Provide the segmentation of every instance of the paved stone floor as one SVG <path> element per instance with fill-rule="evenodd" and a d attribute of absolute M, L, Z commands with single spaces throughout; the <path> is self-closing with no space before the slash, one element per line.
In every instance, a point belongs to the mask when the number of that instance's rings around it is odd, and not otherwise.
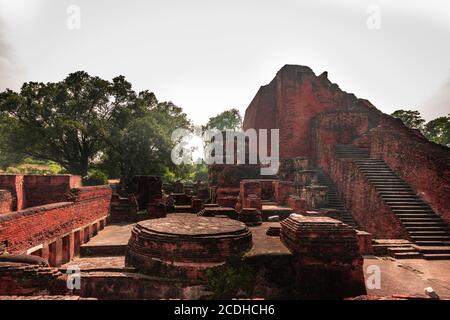
<path fill-rule="evenodd" d="M 368 295 L 386 296 L 394 294 L 404 294 L 424 296 L 424 289 L 428 287 L 432 287 L 438 295 L 444 298 L 450 299 L 450 260 L 436 260 L 412 259 L 402 259 L 398 260 L 388 257 L 365 257 L 364 262 L 364 267 L 366 282 L 371 274 L 368 269 L 369 266 L 374 265 L 379 266 L 381 274 L 380 289 L 372 289 L 368 288 Z"/>
<path fill-rule="evenodd" d="M 78 257 L 67 263 L 61 266 L 60 269 L 65 269 L 76 266 L 80 268 L 80 270 L 87 271 L 94 270 L 115 269 L 119 270 L 120 269 L 125 269 L 125 256 L 113 256 L 111 257 Z"/>
<path fill-rule="evenodd" d="M 91 240 L 82 246 L 93 246 L 116 245 L 127 245 L 131 234 L 131 230 L 134 223 L 132 222 L 124 222 L 122 223 L 117 223 L 108 225 L 95 236 L 90 239 Z"/>
<path fill-rule="evenodd" d="M 367 268 L 372 265 L 377 265 L 380 269 L 380 289 L 375 289 L 368 288 L 368 295 L 386 296 L 390 296 L 394 294 L 401 294 L 424 296 L 424 288 L 431 287 L 443 298 L 450 299 L 450 260 L 435 260 L 431 261 L 422 259 L 402 259 L 398 260 L 388 257 L 365 256 L 364 259 L 364 268 L 366 281 L 372 275 Z M 283 245 L 278 237 L 267 237 L 265 233 L 269 226 L 275 226 L 280 223 L 274 223 L 265 223 L 261 226 L 255 227 L 251 227 L 254 245 L 248 254 L 264 254 L 283 255 L 290 254 L 288 249 Z M 92 246 L 127 245 L 133 223 L 123 223 L 119 224 L 109 225 L 85 245 Z M 104 257 L 87 257 L 77 258 L 62 267 L 65 268 L 70 265 L 77 265 L 83 270 L 109 270 L 126 271 L 124 264 L 124 256 Z"/>

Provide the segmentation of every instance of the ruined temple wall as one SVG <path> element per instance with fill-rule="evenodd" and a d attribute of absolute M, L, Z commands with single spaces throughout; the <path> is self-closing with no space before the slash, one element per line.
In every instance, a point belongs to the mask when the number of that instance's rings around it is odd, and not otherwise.
<path fill-rule="evenodd" d="M 276 109 L 277 102 L 276 101 L 276 83 L 275 78 L 271 83 L 265 86 L 261 86 L 254 98 L 245 112 L 244 120 L 244 124 L 243 126 L 245 130 L 250 128 L 259 129 L 268 129 L 277 128 Z"/>
<path fill-rule="evenodd" d="M 70 190 L 72 188 L 80 187 L 82 183 L 81 176 L 65 175 L 23 175 L 1 174 L 0 177 L 0 189 L 10 190 L 13 198 L 13 210 L 17 211 L 26 208 L 64 201 L 66 195 Z"/>
<path fill-rule="evenodd" d="M 358 98 L 339 89 L 337 85 L 329 81 L 326 72 L 317 77 L 310 68 L 302 66 L 285 65 L 277 74 L 270 84 L 261 88 L 246 110 L 244 121 L 244 129 L 253 128 L 280 128 L 280 158 L 305 157 L 310 157 L 315 153 L 311 149 L 310 122 L 314 117 L 323 112 L 336 110 L 369 112 L 375 115 L 382 114 L 369 102 Z"/>
<path fill-rule="evenodd" d="M 450 168 L 449 164 L 450 154 L 450 149 L 430 142 L 421 137 L 399 123 L 389 123 L 389 126 L 384 125 L 373 129 L 366 135 L 361 138 L 362 143 L 366 145 L 370 148 L 370 156 L 373 158 L 383 159 L 408 185 L 440 215 L 450 224 Z"/>
<path fill-rule="evenodd" d="M 13 210 L 13 201 L 11 192 L 8 190 L 4 190 L 0 189 L 0 214 L 5 212 L 9 212 Z"/>
<path fill-rule="evenodd" d="M 81 176 L 65 175 L 24 175 L 23 191 L 27 208 L 31 207 L 64 201 L 65 196 L 72 188 L 81 187 Z"/>
<path fill-rule="evenodd" d="M 0 189 L 4 189 L 10 191 L 13 201 L 12 210 L 22 210 L 25 206 L 25 199 L 23 187 L 24 175 L 4 174 L 0 174 Z"/>
<path fill-rule="evenodd" d="M 74 229 L 89 226 L 99 220 L 105 219 L 109 212 L 111 195 L 111 188 L 108 186 L 99 186 L 95 187 L 83 187 L 72 189 L 71 196 L 73 201 L 61 202 L 28 208 L 23 210 L 6 213 L 0 215 L 0 243 L 4 243 L 4 249 L 11 254 L 23 254 L 29 249 L 42 244 L 46 245 L 55 240 L 60 241 L 61 237 L 72 232 Z"/>
<path fill-rule="evenodd" d="M 331 157 L 327 154 L 330 149 L 326 147 L 338 144 L 346 144 L 350 143 L 356 138 L 367 132 L 373 125 L 379 122 L 379 115 L 370 112 L 348 111 L 330 111 L 318 115 L 311 120 L 310 129 L 310 149 L 312 150 L 311 161 L 313 167 L 319 167 L 326 168 L 330 166 L 327 162 Z"/>

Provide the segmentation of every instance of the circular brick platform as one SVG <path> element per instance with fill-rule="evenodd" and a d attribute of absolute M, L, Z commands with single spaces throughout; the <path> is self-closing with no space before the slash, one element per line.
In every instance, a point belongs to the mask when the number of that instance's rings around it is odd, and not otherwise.
<path fill-rule="evenodd" d="M 165 218 L 148 220 L 139 222 L 133 227 L 126 254 L 126 265 L 135 267 L 139 271 L 146 274 L 163 277 L 197 280 L 205 278 L 204 273 L 205 269 L 222 265 L 229 257 L 242 255 L 252 244 L 251 232 L 243 223 L 229 219 L 210 217 L 201 217 L 189 214 L 174 214 Z"/>

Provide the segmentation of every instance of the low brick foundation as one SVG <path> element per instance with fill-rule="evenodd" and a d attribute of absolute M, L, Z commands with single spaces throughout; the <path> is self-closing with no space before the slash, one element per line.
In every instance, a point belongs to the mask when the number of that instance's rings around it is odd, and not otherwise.
<path fill-rule="evenodd" d="M 0 243 L 2 243 L 2 251 L 11 254 L 31 254 L 46 258 L 53 267 L 66 262 L 78 254 L 80 245 L 87 241 L 106 225 L 110 205 L 111 191 L 110 186 L 98 186 L 96 187 L 82 187 L 72 189 L 66 197 L 68 201 L 49 204 L 28 208 L 23 210 L 0 214 Z"/>

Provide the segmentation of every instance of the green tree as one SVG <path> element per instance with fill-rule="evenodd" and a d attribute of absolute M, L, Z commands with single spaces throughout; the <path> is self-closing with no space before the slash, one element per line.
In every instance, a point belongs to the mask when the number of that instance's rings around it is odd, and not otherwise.
<path fill-rule="evenodd" d="M 0 114 L 10 122 L 9 130 L 7 134 L 10 145 L 14 145 L 17 152 L 31 156 L 37 159 L 50 160 L 59 164 L 71 173 L 86 176 L 89 163 L 96 157 L 103 146 L 102 138 L 108 128 L 108 122 L 114 122 L 117 109 L 126 108 L 126 106 L 111 99 L 111 93 L 114 89 L 111 83 L 96 77 L 91 77 L 86 72 L 80 71 L 71 74 L 61 82 L 47 84 L 34 82 L 24 83 L 19 94 L 9 90 L 0 94 Z"/>
<path fill-rule="evenodd" d="M 152 115 L 147 115 L 132 120 L 127 127 L 107 139 L 111 142 L 105 150 L 104 162 L 102 167 L 106 169 L 110 176 L 119 176 L 122 178 L 128 179 L 137 174 L 143 175 L 150 174 L 154 174 L 158 175 L 163 173 L 166 166 L 170 166 L 170 143 L 167 137 L 156 120 Z"/>
<path fill-rule="evenodd" d="M 171 151 L 174 145 L 171 139 L 172 131 L 178 128 L 190 129 L 191 124 L 186 115 L 181 108 L 170 102 L 158 102 L 154 94 L 144 90 L 137 95 L 132 113 L 125 113 L 120 116 L 111 129 L 109 136 L 104 137 L 107 142 L 103 158 L 102 169 L 107 171 L 110 177 L 120 177 L 128 180 L 134 175 L 144 175 L 148 174 L 167 175 L 174 171 L 175 167 L 171 160 Z"/>
<path fill-rule="evenodd" d="M 429 140 L 442 145 L 450 147 L 450 114 L 449 116 L 439 117 L 435 119 L 430 121 L 424 126 L 423 133 L 425 137 Z"/>
<path fill-rule="evenodd" d="M 425 121 L 421 116 L 419 111 L 405 110 L 397 110 L 391 114 L 393 116 L 402 120 L 403 123 L 408 127 L 412 129 L 419 129 L 419 130 L 423 129 L 423 125 Z"/>
<path fill-rule="evenodd" d="M 208 178 L 208 166 L 204 163 L 200 163 L 202 164 L 195 164 L 194 167 L 194 171 L 193 178 L 192 178 L 194 182 L 200 181 L 201 182 L 207 182 Z"/>
<path fill-rule="evenodd" d="M 24 156 L 23 154 L 20 154 L 15 151 L 8 138 L 9 130 L 11 123 L 12 122 L 5 118 L 0 120 L 0 169 L 4 171 L 10 166 L 20 163 L 23 160 Z"/>
<path fill-rule="evenodd" d="M 71 74 L 61 82 L 44 84 L 33 82 L 25 83 L 19 94 L 10 90 L 0 93 L 0 165 L 7 167 L 11 164 L 20 161 L 25 155 L 37 160 L 54 161 L 70 173 L 86 177 L 90 166 L 104 171 L 109 177 L 130 177 L 137 174 L 168 174 L 172 171 L 186 171 L 175 167 L 171 160 L 171 150 L 175 143 L 171 141 L 171 133 L 178 128 L 191 128 L 191 123 L 182 109 L 171 102 L 158 102 L 154 94 L 148 91 L 143 91 L 137 94 L 123 76 L 119 76 L 110 81 L 91 76 L 85 72 L 81 71 Z"/>
<path fill-rule="evenodd" d="M 221 130 L 232 130 L 237 131 L 242 128 L 242 118 L 238 109 L 232 108 L 234 109 L 227 110 L 215 116 L 210 118 L 203 130 L 215 128 Z"/>

